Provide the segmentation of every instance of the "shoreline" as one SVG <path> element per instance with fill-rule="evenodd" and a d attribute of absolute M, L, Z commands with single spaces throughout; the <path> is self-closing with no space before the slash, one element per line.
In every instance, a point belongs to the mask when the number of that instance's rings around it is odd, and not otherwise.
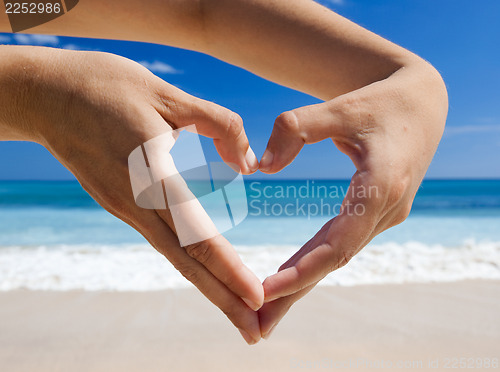
<path fill-rule="evenodd" d="M 247 346 L 223 314 L 194 289 L 167 290 L 151 292 L 94 292 L 74 291 L 64 292 L 19 290 L 0 293 L 0 366 L 6 371 L 268 371 L 310 370 L 353 370 L 360 371 L 377 369 L 408 370 L 402 363 L 414 363 L 411 369 L 436 370 L 434 363 L 438 362 L 438 370 L 445 369 L 445 363 L 453 363 L 453 358 L 474 358 L 476 364 L 486 359 L 500 358 L 500 280 L 472 280 L 449 283 L 372 285 L 348 287 L 319 287 L 295 305 L 277 328 L 270 339 L 252 347 Z"/>

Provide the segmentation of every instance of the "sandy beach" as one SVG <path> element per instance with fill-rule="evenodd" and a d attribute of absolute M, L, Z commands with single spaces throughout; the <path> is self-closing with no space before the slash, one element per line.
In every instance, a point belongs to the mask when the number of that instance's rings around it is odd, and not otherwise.
<path fill-rule="evenodd" d="M 486 364 L 480 369 L 478 364 L 500 357 L 500 281 L 465 281 L 454 283 L 342 287 L 319 287 L 295 306 L 269 339 L 251 347 L 247 346 L 222 314 L 193 289 L 141 293 L 12 291 L 0 293 L 0 371 L 221 371 L 368 370 L 384 369 L 397 370 L 446 370 L 463 358 L 477 370 L 486 370 Z"/>

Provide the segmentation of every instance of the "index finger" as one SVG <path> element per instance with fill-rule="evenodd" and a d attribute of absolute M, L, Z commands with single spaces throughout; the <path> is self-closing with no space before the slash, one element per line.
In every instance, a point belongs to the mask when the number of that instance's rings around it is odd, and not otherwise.
<path fill-rule="evenodd" d="M 260 338 L 260 327 L 257 313 L 249 308 L 243 301 L 223 283 L 214 276 L 209 270 L 196 260 L 190 257 L 183 248 L 179 246 L 177 239 L 175 235 L 158 215 L 151 211 L 138 210 L 135 216 L 137 220 L 133 225 L 153 246 L 169 260 L 180 273 L 194 285 L 213 303 L 224 312 L 229 319 L 242 333 L 242 335 L 249 344 L 255 344 Z"/>
<path fill-rule="evenodd" d="M 245 266 L 236 252 L 226 239 L 222 237 L 216 227 L 198 199 L 193 193 L 178 170 L 170 152 L 177 140 L 179 133 L 171 130 L 148 141 L 133 152 L 129 158 L 129 167 L 134 195 L 137 204 L 147 209 L 155 209 L 157 213 L 176 234 L 181 247 L 193 258 L 199 262 L 255 311 L 263 305 L 263 290 L 259 279 Z M 210 191 L 206 196 L 208 201 L 215 201 L 217 211 L 221 210 L 227 216 L 222 218 L 222 222 L 231 219 L 222 193 L 215 193 L 210 186 Z M 218 181 L 211 177 L 206 164 L 198 168 L 202 174 L 201 182 L 205 184 Z M 197 158 L 193 153 L 197 150 L 189 148 L 189 153 L 185 155 Z M 201 159 L 198 165 L 204 163 L 204 157 L 202 153 L 198 155 Z M 202 152 L 200 144 L 198 151 Z M 189 142 L 184 142 L 190 145 L 194 145 Z"/>
<path fill-rule="evenodd" d="M 211 238 L 182 247 L 189 256 L 201 264 L 219 280 L 238 296 L 253 310 L 257 310 L 262 306 L 264 299 L 264 294 L 261 282 L 242 261 L 232 245 L 220 234 Z M 157 213 L 167 224 L 174 232 L 175 226 L 171 215 L 168 210 L 157 210 Z"/>
<path fill-rule="evenodd" d="M 355 190 L 365 184 L 357 172 L 353 179 L 343 202 L 341 213 L 330 222 L 328 227 L 307 244 L 287 263 L 285 268 L 277 273 L 267 278 L 264 282 L 265 302 L 269 302 L 281 297 L 289 296 L 321 280 L 328 274 L 344 265 L 370 241 L 381 216 L 379 208 L 381 201 L 380 195 L 362 195 Z"/>
<path fill-rule="evenodd" d="M 158 92 L 158 101 L 156 105 L 159 114 L 167 121 L 175 125 L 176 128 L 183 128 L 195 124 L 199 134 L 213 139 L 215 147 L 223 160 L 228 163 L 237 164 L 244 174 L 250 174 L 255 172 L 259 166 L 258 160 L 250 146 L 243 125 L 243 120 L 239 115 L 226 108 L 211 102 L 194 97 L 168 84 L 161 83 Z M 171 98 L 175 95 L 175 99 Z"/>

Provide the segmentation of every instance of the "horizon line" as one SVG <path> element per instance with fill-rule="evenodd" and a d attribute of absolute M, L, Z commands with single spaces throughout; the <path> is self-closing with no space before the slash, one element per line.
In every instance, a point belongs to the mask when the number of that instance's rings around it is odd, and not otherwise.
<path fill-rule="evenodd" d="M 254 178 L 248 179 L 247 177 L 246 181 L 262 181 L 266 182 L 273 181 L 327 181 L 348 182 L 352 179 L 348 178 Z M 500 177 L 496 178 L 475 177 L 469 178 L 462 177 L 452 178 L 437 178 L 434 177 L 430 178 L 424 178 L 422 182 L 427 181 L 500 181 Z M 79 183 L 79 181 L 75 179 L 0 179 L 0 182 L 70 182 Z"/>

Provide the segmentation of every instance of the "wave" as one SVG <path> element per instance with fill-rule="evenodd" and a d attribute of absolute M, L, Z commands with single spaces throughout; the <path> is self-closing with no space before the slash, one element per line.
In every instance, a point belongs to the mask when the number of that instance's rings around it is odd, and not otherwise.
<path fill-rule="evenodd" d="M 116 246 L 92 245 L 25 246 L 0 247 L 0 291 L 8 291 L 20 289 L 62 291 L 76 290 L 93 291 L 153 291 L 191 286 L 162 255 L 146 244 Z M 471 240 L 457 246 L 430 245 L 419 242 L 373 244 L 366 247 L 346 266 L 327 276 L 319 285 L 335 285 L 346 286 L 376 284 L 388 284 L 418 282 L 445 282 L 469 279 L 493 279 L 500 280 L 500 242 L 476 242 Z M 273 272 L 299 248 L 289 245 L 255 245 L 235 247 L 243 260 L 262 280 Z"/>

